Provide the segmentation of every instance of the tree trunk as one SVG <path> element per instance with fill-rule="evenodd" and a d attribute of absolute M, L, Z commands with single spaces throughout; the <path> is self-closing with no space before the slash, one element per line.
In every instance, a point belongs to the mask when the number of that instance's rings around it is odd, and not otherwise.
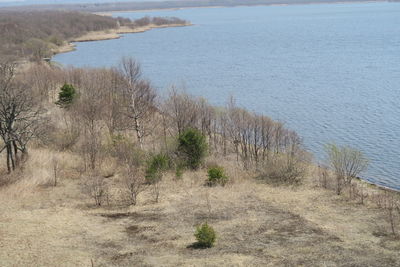
<path fill-rule="evenodd" d="M 339 195 L 341 194 L 341 179 L 338 175 L 336 179 L 337 179 L 337 187 L 336 190 L 337 188 L 336 192 L 338 196 Z"/>
<path fill-rule="evenodd" d="M 6 148 L 6 153 L 7 151 L 6 159 L 7 171 L 9 175 L 11 173 L 10 160 L 10 153 L 9 146 L 7 143 Z"/>
<path fill-rule="evenodd" d="M 138 141 L 141 149 L 143 148 L 142 137 L 141 126 L 138 118 L 136 116 L 134 119 L 135 127 L 135 129 L 137 136 Z"/>
<path fill-rule="evenodd" d="M 13 141 L 13 146 L 14 150 L 15 160 L 16 166 L 18 166 L 20 162 L 19 158 L 18 157 L 18 148 L 15 141 Z"/>
<path fill-rule="evenodd" d="M 15 169 L 15 163 L 12 147 L 10 142 L 8 145 L 9 149 L 8 147 L 10 160 L 11 161 L 11 165 L 13 172 Z"/>

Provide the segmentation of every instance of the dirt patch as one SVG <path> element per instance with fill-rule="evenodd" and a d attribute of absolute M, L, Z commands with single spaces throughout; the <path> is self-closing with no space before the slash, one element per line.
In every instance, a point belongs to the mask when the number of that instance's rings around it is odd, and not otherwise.
<path fill-rule="evenodd" d="M 150 226 L 142 226 L 136 225 L 133 225 L 126 227 L 126 231 L 128 235 L 136 235 L 145 231 L 148 231 L 154 229 L 154 227 Z"/>
<path fill-rule="evenodd" d="M 126 212 L 124 213 L 106 213 L 98 214 L 102 217 L 115 220 L 128 218 L 137 221 L 157 221 L 161 220 L 160 215 L 159 213 L 146 213 L 130 212 Z"/>
<path fill-rule="evenodd" d="M 111 219 L 121 219 L 125 218 L 130 217 L 134 214 L 133 213 L 127 212 L 125 213 L 108 213 L 98 214 L 102 217 L 108 218 Z"/>

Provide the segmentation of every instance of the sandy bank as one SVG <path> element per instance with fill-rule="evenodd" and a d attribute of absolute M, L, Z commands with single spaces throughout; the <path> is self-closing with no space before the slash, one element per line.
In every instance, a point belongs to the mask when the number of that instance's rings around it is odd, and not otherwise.
<path fill-rule="evenodd" d="M 69 52 L 75 50 L 74 42 L 85 42 L 105 40 L 117 39 L 122 37 L 122 34 L 133 33 L 140 33 L 145 32 L 149 30 L 159 28 L 178 27 L 191 26 L 192 24 L 189 23 L 185 24 L 178 24 L 158 25 L 150 24 L 146 26 L 132 28 L 124 26 L 117 29 L 108 30 L 104 31 L 97 31 L 89 32 L 82 36 L 75 38 L 71 40 L 65 45 L 59 47 L 53 50 L 54 55 L 61 53 Z"/>

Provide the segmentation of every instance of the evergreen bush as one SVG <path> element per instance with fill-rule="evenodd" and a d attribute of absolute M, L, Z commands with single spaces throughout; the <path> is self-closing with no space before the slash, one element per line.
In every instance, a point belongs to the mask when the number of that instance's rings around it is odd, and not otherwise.
<path fill-rule="evenodd" d="M 197 241 L 197 244 L 195 244 L 199 247 L 206 248 L 212 248 L 216 240 L 216 234 L 213 228 L 206 223 L 204 223 L 196 228 L 195 236 Z"/>

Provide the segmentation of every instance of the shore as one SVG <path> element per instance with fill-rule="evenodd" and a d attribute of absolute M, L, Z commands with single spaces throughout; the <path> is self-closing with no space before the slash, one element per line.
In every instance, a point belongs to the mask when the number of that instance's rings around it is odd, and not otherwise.
<path fill-rule="evenodd" d="M 238 7 L 236 6 L 201 6 L 197 7 L 193 6 L 195 7 L 182 7 L 162 8 L 143 9 L 135 10 L 119 10 L 111 11 L 97 12 L 93 12 L 93 14 L 94 14 L 102 16 L 112 16 L 116 13 L 136 13 L 147 12 L 166 11 L 173 11 L 191 9 L 206 9 L 217 8 L 221 8 Z M 263 6 L 271 6 L 269 5 L 260 5 Z M 284 4 L 282 5 L 286 5 L 288 4 Z M 270 4 L 273 5 L 275 4 Z M 282 4 L 277 4 L 280 5 Z"/>
<path fill-rule="evenodd" d="M 106 40 L 117 39 L 121 38 L 122 34 L 135 33 L 142 33 L 148 31 L 152 29 L 163 28 L 175 27 L 179 27 L 192 26 L 191 22 L 186 24 L 180 24 L 158 25 L 150 24 L 146 26 L 132 28 L 124 26 L 117 29 L 102 31 L 97 31 L 89 32 L 82 36 L 73 39 L 68 41 L 68 43 L 53 50 L 53 56 L 57 54 L 70 52 L 75 50 L 75 44 L 73 43 L 80 42 L 86 42 Z"/>

